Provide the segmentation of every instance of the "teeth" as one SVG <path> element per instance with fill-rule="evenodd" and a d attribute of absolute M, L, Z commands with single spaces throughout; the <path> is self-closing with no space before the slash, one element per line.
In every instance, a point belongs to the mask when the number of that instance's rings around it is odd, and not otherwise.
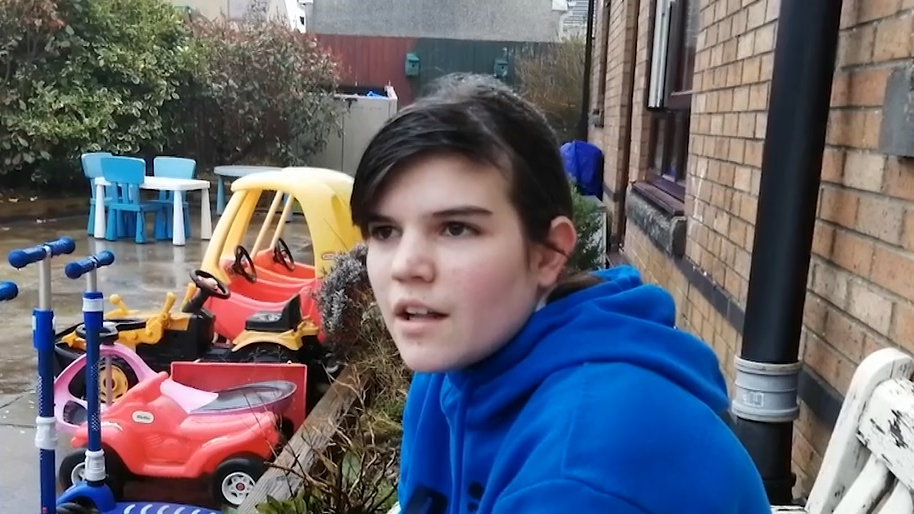
<path fill-rule="evenodd" d="M 410 307 L 406 309 L 406 313 L 410 315 L 427 315 L 429 312 L 428 308 Z"/>

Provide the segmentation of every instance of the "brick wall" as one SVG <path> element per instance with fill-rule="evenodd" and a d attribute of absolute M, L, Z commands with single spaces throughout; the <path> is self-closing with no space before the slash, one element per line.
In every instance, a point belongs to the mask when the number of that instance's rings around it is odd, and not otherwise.
<path fill-rule="evenodd" d="M 603 126 L 597 133 L 591 135 L 591 140 L 603 149 L 605 162 L 604 175 L 604 182 L 610 192 L 622 192 L 628 181 L 627 174 L 631 128 L 630 120 L 632 101 L 632 70 L 636 48 L 636 27 L 639 4 L 638 0 L 611 1 L 609 7 L 601 7 L 599 14 L 598 30 L 602 30 L 609 23 L 608 32 L 607 58 L 603 60 L 605 91 L 603 102 Z M 606 197 L 606 207 L 611 220 L 615 223 L 622 219 L 620 202 Z M 617 234 L 618 230 L 613 230 L 613 235 Z"/>
<path fill-rule="evenodd" d="M 889 344 L 914 352 L 914 160 L 886 156 L 877 150 L 886 79 L 894 66 L 907 64 L 914 53 L 914 0 L 844 0 L 822 178 L 801 343 L 801 357 L 808 369 L 843 396 L 856 366 L 871 351 Z M 684 256 L 672 257 L 653 243 L 648 230 L 628 220 L 622 252 L 651 281 L 666 286 L 676 298 L 680 326 L 702 337 L 717 351 L 732 387 L 733 359 L 741 347 L 740 325 L 720 307 L 745 308 L 757 205 L 778 12 L 781 0 L 700 0 L 700 22 L 695 70 L 685 204 L 687 242 Z M 627 177 L 642 178 L 648 162 L 647 114 L 643 110 L 649 55 L 653 2 L 646 0 L 612 1 L 617 29 L 611 32 L 609 57 L 617 66 L 634 65 L 634 83 L 627 89 L 622 74 L 607 67 L 607 103 L 619 114 L 627 103 L 635 109 L 628 128 L 607 125 L 604 147 L 607 158 L 607 183 L 612 188 L 624 165 L 617 156 L 628 152 Z M 794 437 L 794 464 L 799 478 L 796 494 L 808 494 L 830 434 L 830 424 L 803 402 Z M 697 270 L 724 300 L 711 298 L 689 269 Z M 626 39 L 636 33 L 634 44 Z"/>

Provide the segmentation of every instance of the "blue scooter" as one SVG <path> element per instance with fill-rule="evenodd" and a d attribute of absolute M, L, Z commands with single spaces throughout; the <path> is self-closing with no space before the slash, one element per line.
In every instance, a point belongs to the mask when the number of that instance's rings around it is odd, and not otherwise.
<path fill-rule="evenodd" d="M 54 511 L 56 504 L 55 476 L 57 439 L 55 427 L 53 388 L 54 367 L 53 360 L 54 332 L 54 314 L 51 304 L 51 257 L 72 253 L 75 249 L 75 242 L 70 238 L 65 237 L 30 248 L 14 250 L 8 255 L 8 261 L 13 268 L 20 269 L 35 263 L 39 264 L 38 306 L 33 310 L 33 344 L 38 354 L 38 377 L 37 394 L 38 412 L 35 443 L 40 453 L 39 458 L 40 502 L 42 514 L 47 514 Z"/>
<path fill-rule="evenodd" d="M 53 381 L 53 356 L 54 340 L 53 311 L 50 304 L 50 257 L 70 253 L 76 248 L 71 238 L 62 239 L 24 250 L 15 250 L 9 254 L 9 263 L 16 268 L 22 268 L 32 263 L 41 262 L 39 278 L 39 308 L 35 310 L 33 343 L 38 351 L 39 371 L 38 403 L 39 411 L 36 445 L 41 449 L 40 483 L 41 487 L 41 514 L 117 514 L 140 513 L 173 514 L 184 512 L 199 514 L 220 514 L 215 510 L 186 505 L 152 502 L 118 502 L 106 481 L 107 475 L 104 451 L 101 444 L 101 430 L 98 365 L 101 344 L 114 342 L 117 338 L 115 326 L 103 324 L 103 294 L 97 290 L 97 269 L 114 263 L 114 254 L 107 251 L 69 263 L 65 268 L 65 275 L 74 280 L 86 275 L 87 286 L 83 296 L 84 323 L 77 329 L 78 335 L 86 340 L 86 393 L 89 436 L 82 481 L 76 483 L 56 499 L 55 482 L 56 472 L 55 453 L 57 440 L 54 414 Z"/>

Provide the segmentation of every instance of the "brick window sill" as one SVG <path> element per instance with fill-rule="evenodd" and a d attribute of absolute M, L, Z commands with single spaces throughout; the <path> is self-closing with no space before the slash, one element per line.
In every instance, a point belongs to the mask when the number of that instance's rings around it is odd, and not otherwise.
<path fill-rule="evenodd" d="M 652 241 L 668 255 L 675 258 L 681 258 L 685 252 L 686 230 L 686 219 L 682 202 L 649 183 L 640 181 L 632 184 L 631 191 L 625 203 L 626 218 L 642 230 Z"/>

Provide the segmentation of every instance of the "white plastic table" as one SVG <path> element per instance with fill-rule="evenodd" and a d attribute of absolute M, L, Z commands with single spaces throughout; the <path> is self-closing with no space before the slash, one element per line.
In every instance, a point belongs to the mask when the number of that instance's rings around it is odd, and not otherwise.
<path fill-rule="evenodd" d="M 214 173 L 217 177 L 217 184 L 216 215 L 222 215 L 225 205 L 225 177 L 238 178 L 259 172 L 280 170 L 283 168 L 271 166 L 245 165 L 225 165 L 214 167 Z"/>
<path fill-rule="evenodd" d="M 212 237 L 212 223 L 209 202 L 209 193 L 210 181 L 198 179 L 186 179 L 150 176 L 146 176 L 144 182 L 139 188 L 148 190 L 180 192 L 201 191 L 201 239 L 208 240 Z M 180 194 L 175 194 L 173 212 L 173 245 L 182 246 L 186 244 L 184 220 L 184 203 Z M 98 239 L 104 239 L 106 230 L 106 214 L 104 208 L 95 208 L 94 238 Z M 111 184 L 103 178 L 95 178 L 96 198 L 105 198 L 105 187 Z"/>

